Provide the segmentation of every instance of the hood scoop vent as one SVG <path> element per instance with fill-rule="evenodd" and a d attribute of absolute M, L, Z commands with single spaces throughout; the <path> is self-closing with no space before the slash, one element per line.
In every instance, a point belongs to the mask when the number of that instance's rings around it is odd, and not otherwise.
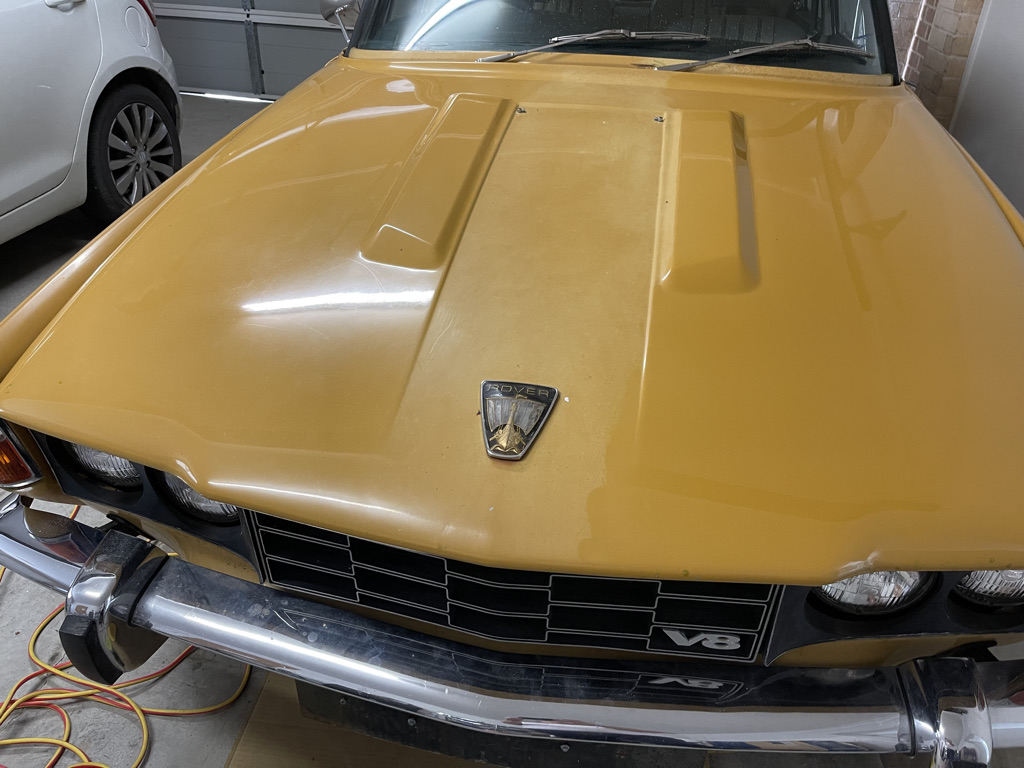
<path fill-rule="evenodd" d="M 453 94 L 427 128 L 376 216 L 362 247 L 362 256 L 368 260 L 413 269 L 435 270 L 443 266 L 454 252 L 481 186 L 514 112 L 515 104 L 509 100 L 479 95 Z"/>
<path fill-rule="evenodd" d="M 750 172 L 748 164 L 746 135 L 743 118 L 735 113 L 721 111 L 681 111 L 671 115 L 667 121 L 672 134 L 668 138 L 662 182 L 662 218 L 659 229 L 660 282 L 663 287 L 673 291 L 692 293 L 739 293 L 754 289 L 760 280 Z"/>

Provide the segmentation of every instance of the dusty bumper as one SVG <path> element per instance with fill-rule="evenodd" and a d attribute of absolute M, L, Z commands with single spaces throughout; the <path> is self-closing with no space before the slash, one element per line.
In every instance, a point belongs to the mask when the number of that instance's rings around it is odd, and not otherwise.
<path fill-rule="evenodd" d="M 976 663 L 962 659 L 926 659 L 894 669 L 799 669 L 537 657 L 491 652 L 419 634 L 297 598 L 165 556 L 139 540 L 116 532 L 106 534 L 63 517 L 25 508 L 16 495 L 0 501 L 0 564 L 67 595 L 68 617 L 62 635 L 74 661 L 110 677 L 136 664 L 151 650 L 155 634 L 171 637 L 307 682 L 416 715 L 494 735 L 672 748 L 849 752 L 935 753 L 936 765 L 987 765 L 993 748 L 1024 747 L 1024 686 L 1024 663 Z"/>

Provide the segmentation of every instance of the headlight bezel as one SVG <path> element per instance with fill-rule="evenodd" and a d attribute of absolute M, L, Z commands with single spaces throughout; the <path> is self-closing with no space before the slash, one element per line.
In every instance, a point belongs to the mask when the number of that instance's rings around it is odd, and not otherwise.
<path fill-rule="evenodd" d="M 1024 610 L 1024 569 L 978 569 L 967 573 L 959 579 L 951 592 L 951 596 L 967 603 L 975 609 L 988 610 Z M 980 588 L 983 585 L 977 585 L 973 588 L 964 583 L 970 581 L 991 578 L 991 574 L 1001 575 L 1009 573 L 1019 574 L 1016 580 L 1020 593 L 1016 596 L 982 592 Z"/>
<path fill-rule="evenodd" d="M 69 441 L 61 441 L 61 447 L 66 456 L 71 468 L 76 471 L 90 482 L 99 485 L 105 489 L 118 493 L 140 494 L 144 486 L 142 466 L 122 456 L 99 449 L 80 443 Z M 105 456 L 120 462 L 124 462 L 134 475 L 134 480 L 123 480 L 104 473 L 101 469 L 89 464 L 88 452 Z"/>
<path fill-rule="evenodd" d="M 244 509 L 245 515 L 231 523 L 223 524 L 211 523 L 181 510 L 164 488 L 159 477 L 162 471 L 141 462 L 131 461 L 143 475 L 143 487 L 135 491 L 118 490 L 95 479 L 80 469 L 66 447 L 67 438 L 50 435 L 31 428 L 24 428 L 37 447 L 39 455 L 51 473 L 53 480 L 65 496 L 93 506 L 109 515 L 121 517 L 137 528 L 140 521 L 183 533 L 223 549 L 252 564 L 254 547 L 249 537 L 247 519 L 252 510 Z M 167 539 L 143 527 L 147 534 L 170 543 L 174 538 Z M 180 471 L 178 463 L 165 468 Z"/>
<path fill-rule="evenodd" d="M 220 528 L 240 525 L 242 517 L 243 509 L 235 505 L 209 498 L 195 490 L 189 483 L 173 473 L 156 470 L 151 468 L 150 473 L 152 480 L 172 509 L 188 517 L 188 521 L 195 521 Z M 217 513 L 204 510 L 198 505 L 205 503 L 226 508 L 230 511 L 222 517 Z"/>
<path fill-rule="evenodd" d="M 861 573 L 812 588 L 811 593 L 819 603 L 832 613 L 847 619 L 883 619 L 906 612 L 922 602 L 932 591 L 938 580 L 936 573 L 921 571 L 878 570 Z M 826 591 L 828 587 L 860 579 L 895 573 L 904 574 L 915 574 L 919 579 L 908 591 L 907 596 L 889 605 L 859 605 L 838 599 Z"/>
<path fill-rule="evenodd" d="M 119 499 L 135 503 L 153 497 L 154 493 L 179 526 L 197 533 L 208 526 L 218 529 L 240 526 L 242 518 L 242 509 L 234 505 L 205 497 L 179 476 L 133 461 L 122 456 L 72 441 L 54 439 L 61 453 L 61 464 L 66 471 L 73 472 L 103 495 L 102 501 L 116 507 Z M 97 454 L 124 463 L 123 470 L 130 469 L 133 473 L 128 480 L 104 473 L 101 468 L 89 462 L 90 454 Z M 231 509 L 230 514 L 219 514 L 202 508 L 203 503 Z"/>

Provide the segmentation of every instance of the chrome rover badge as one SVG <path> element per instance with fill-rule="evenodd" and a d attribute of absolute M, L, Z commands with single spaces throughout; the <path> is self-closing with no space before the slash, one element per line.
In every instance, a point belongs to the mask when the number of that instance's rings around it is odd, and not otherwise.
<path fill-rule="evenodd" d="M 481 416 L 486 450 L 491 457 L 508 460 L 518 460 L 522 459 L 538 435 L 558 399 L 557 388 L 522 383 L 501 381 L 484 381 L 481 386 Z"/>

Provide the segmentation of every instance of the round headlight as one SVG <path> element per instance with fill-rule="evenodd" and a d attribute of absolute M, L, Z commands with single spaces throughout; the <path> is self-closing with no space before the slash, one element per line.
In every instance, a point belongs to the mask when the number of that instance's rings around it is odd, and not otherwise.
<path fill-rule="evenodd" d="M 1024 570 L 985 570 L 971 572 L 959 582 L 956 588 L 957 593 L 973 602 L 988 606 L 1024 605 Z"/>
<path fill-rule="evenodd" d="M 820 587 L 817 592 L 830 603 L 847 611 L 864 614 L 879 614 L 893 611 L 907 606 L 920 594 L 926 582 L 923 573 L 908 571 L 882 571 L 863 574 L 845 579 Z"/>
<path fill-rule="evenodd" d="M 209 499 L 194 490 L 182 480 L 170 473 L 163 473 L 163 478 L 171 495 L 184 511 L 208 522 L 224 524 L 237 522 L 240 511 L 238 507 Z"/>
<path fill-rule="evenodd" d="M 141 477 L 135 467 L 126 459 L 85 446 L 68 442 L 68 447 L 71 454 L 85 472 L 95 479 L 119 489 L 129 490 L 141 488 L 142 483 Z"/>

